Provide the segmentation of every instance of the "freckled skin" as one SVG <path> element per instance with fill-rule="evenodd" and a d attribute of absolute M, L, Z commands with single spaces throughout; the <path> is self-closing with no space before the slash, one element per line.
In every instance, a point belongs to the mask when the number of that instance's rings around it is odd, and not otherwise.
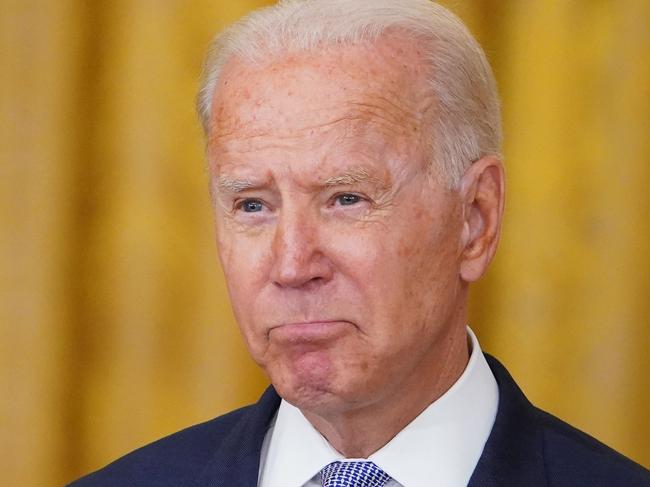
<path fill-rule="evenodd" d="M 219 253 L 237 321 L 253 358 L 261 365 L 282 397 L 299 407 L 316 428 L 340 451 L 350 456 L 367 456 L 384 444 L 456 380 L 468 360 L 465 327 L 467 283 L 461 278 L 463 207 L 460 196 L 428 177 L 426 139 L 431 133 L 424 119 L 436 105 L 424 83 L 419 54 L 397 37 L 387 36 L 375 43 L 318 52 L 288 55 L 259 68 L 230 60 L 215 94 L 213 130 L 210 139 L 210 173 L 213 180 L 224 175 L 253 182 L 253 187 L 237 193 L 221 192 L 215 195 Z M 335 187 L 323 186 L 323 181 L 360 167 L 371 178 Z M 261 202 L 260 211 L 246 213 L 240 205 L 246 198 Z M 291 327 L 283 325 L 319 321 L 333 322 L 321 328 Z M 359 195 L 361 200 L 350 205 L 341 205 L 340 194 Z"/>

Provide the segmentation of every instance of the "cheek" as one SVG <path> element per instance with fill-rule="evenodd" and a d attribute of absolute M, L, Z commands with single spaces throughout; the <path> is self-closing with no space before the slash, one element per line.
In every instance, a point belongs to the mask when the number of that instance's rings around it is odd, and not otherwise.
<path fill-rule="evenodd" d="M 218 235 L 218 250 L 221 264 L 224 272 L 233 310 L 240 325 L 244 326 L 251 321 L 248 314 L 253 308 L 251 304 L 259 294 L 261 288 L 264 284 L 268 275 L 269 247 L 265 242 L 264 235 L 258 235 L 254 237 L 222 229 Z"/>
<path fill-rule="evenodd" d="M 449 300 L 450 294 L 455 293 L 459 274 L 457 250 L 456 226 L 451 219 L 438 218 L 421 210 L 413 209 L 410 219 L 402 218 L 403 223 L 389 235 L 383 235 L 381 250 L 382 255 L 375 270 L 381 277 L 374 278 L 383 282 L 376 292 L 382 295 L 386 314 L 403 317 L 413 312 L 421 316 L 423 312 L 429 317 L 437 312 L 441 305 Z"/>
<path fill-rule="evenodd" d="M 460 282 L 460 273 L 457 246 L 457 230 L 451 219 L 445 225 L 433 227 L 429 232 L 423 232 L 418 244 L 409 248 L 408 267 L 408 276 L 405 284 L 406 296 L 410 303 L 410 310 L 418 313 L 426 322 L 422 321 L 421 326 L 440 326 L 447 319 L 449 311 L 456 301 Z"/>
<path fill-rule="evenodd" d="M 355 310 L 354 315 L 359 320 L 358 324 L 366 336 L 378 346 L 384 341 L 384 335 L 393 333 L 391 326 L 399 317 L 404 299 L 405 286 L 409 273 L 407 254 L 412 255 L 414 251 L 413 245 L 407 244 L 395 230 L 382 224 L 371 227 L 367 227 L 354 232 L 341 233 L 337 239 L 337 245 L 329 248 L 331 258 L 338 273 L 335 298 L 341 300 Z"/>

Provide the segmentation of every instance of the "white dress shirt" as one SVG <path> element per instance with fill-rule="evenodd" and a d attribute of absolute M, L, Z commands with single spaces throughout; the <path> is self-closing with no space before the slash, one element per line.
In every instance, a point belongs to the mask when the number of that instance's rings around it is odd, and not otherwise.
<path fill-rule="evenodd" d="M 477 464 L 494 423 L 498 406 L 498 385 L 482 353 L 476 337 L 468 326 L 468 335 L 471 341 L 471 353 L 466 369 L 450 389 L 428 407 L 388 443 L 368 458 L 393 478 L 386 487 L 445 487 L 466 486 Z M 273 425 L 266 434 L 261 453 L 258 486 L 263 487 L 321 487 L 320 470 L 333 461 L 360 460 L 343 458 L 295 407 L 282 400 Z"/>

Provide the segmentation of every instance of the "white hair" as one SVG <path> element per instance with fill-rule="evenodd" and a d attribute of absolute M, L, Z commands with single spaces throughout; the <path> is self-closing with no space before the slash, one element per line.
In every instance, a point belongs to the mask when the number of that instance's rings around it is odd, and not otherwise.
<path fill-rule="evenodd" d="M 401 32 L 423 49 L 431 78 L 429 82 L 436 104 L 433 115 L 432 163 L 437 164 L 452 185 L 456 187 L 470 163 L 488 155 L 500 156 L 502 136 L 499 99 L 493 73 L 482 49 L 459 18 L 441 6 L 428 0 L 281 0 L 276 5 L 254 11 L 219 34 L 211 44 L 205 64 L 202 82 L 197 101 L 198 112 L 208 141 L 212 122 L 212 102 L 222 69 L 231 58 L 236 58 L 246 63 L 261 64 L 291 52 L 316 51 L 326 46 L 339 45 L 343 48 L 347 45 L 375 40 L 389 29 Z"/>

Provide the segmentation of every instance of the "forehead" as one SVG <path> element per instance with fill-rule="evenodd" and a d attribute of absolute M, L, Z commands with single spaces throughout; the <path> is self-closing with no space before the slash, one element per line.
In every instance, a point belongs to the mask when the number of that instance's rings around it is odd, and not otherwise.
<path fill-rule="evenodd" d="M 391 136 L 417 133 L 422 130 L 423 121 L 433 104 L 426 81 L 426 72 L 422 54 L 412 40 L 386 35 L 375 41 L 346 46 L 326 47 L 316 52 L 285 54 L 262 66 L 254 66 L 233 58 L 224 67 L 213 101 L 211 143 L 226 143 L 232 140 L 272 134 L 281 137 L 308 135 L 340 125 L 346 125 L 346 133 L 357 134 L 370 127 L 388 132 Z"/>

